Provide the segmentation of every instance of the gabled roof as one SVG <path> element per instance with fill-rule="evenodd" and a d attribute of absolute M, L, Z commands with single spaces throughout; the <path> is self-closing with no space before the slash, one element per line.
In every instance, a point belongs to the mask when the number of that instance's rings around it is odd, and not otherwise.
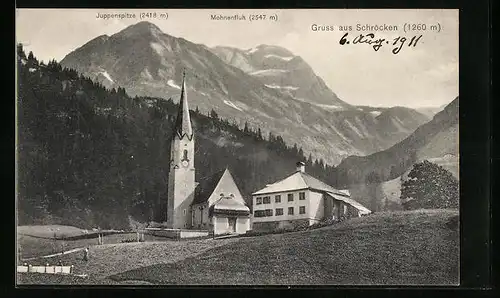
<path fill-rule="evenodd" d="M 326 192 L 328 196 L 330 196 L 335 199 L 342 201 L 352 206 L 357 209 L 363 214 L 368 214 L 372 212 L 367 208 L 362 205 L 358 202 L 350 198 L 342 196 L 340 196 L 334 193 L 330 192 Z"/>
<path fill-rule="evenodd" d="M 228 196 L 224 196 L 226 197 L 222 197 L 213 204 L 211 208 L 216 212 L 219 211 L 235 211 L 248 212 L 249 214 L 249 208 L 244 204 L 234 199 L 234 197 Z"/>
<path fill-rule="evenodd" d="M 174 134 L 173 136 L 177 135 L 181 140 L 185 135 L 191 140 L 193 136 L 193 131 L 190 116 L 188 103 L 187 98 L 185 82 L 185 74 L 183 74 L 183 78 L 180 98 L 179 107 L 178 113 L 174 128 Z"/>
<path fill-rule="evenodd" d="M 216 172 L 217 173 L 199 179 L 198 184 L 195 189 L 195 193 L 192 205 L 206 202 L 211 195 L 214 191 L 216 187 L 223 175 L 227 169 Z"/>
<path fill-rule="evenodd" d="M 269 184 L 264 188 L 258 191 L 253 193 L 252 195 L 258 195 L 279 192 L 293 191 L 303 189 L 309 189 L 321 191 L 326 191 L 334 193 L 339 195 L 348 197 L 350 195 L 342 191 L 336 189 L 304 172 L 298 171 L 291 175 L 273 184 Z"/>

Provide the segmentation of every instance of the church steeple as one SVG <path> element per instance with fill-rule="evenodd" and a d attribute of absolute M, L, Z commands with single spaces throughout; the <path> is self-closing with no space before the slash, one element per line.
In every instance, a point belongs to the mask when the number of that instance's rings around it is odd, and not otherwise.
<path fill-rule="evenodd" d="M 169 178 L 167 194 L 167 226 L 170 228 L 187 228 L 191 226 L 191 211 L 190 207 L 193 200 L 196 185 L 195 180 L 195 170 L 194 166 L 195 150 L 195 141 L 189 111 L 186 93 L 185 74 L 183 72 L 183 78 L 178 113 L 171 142 L 170 163 Z"/>
<path fill-rule="evenodd" d="M 174 132 L 174 137 L 176 133 L 181 140 L 185 136 L 187 136 L 189 140 L 193 138 L 193 133 L 190 116 L 185 83 L 185 72 L 184 70 L 183 75 L 181 91 L 179 107 L 177 118 L 175 123 Z"/>

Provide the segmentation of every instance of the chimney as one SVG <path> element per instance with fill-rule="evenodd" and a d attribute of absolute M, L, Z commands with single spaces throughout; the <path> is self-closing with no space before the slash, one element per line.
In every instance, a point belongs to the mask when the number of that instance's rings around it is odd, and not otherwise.
<path fill-rule="evenodd" d="M 301 172 L 305 172 L 305 163 L 303 162 L 297 162 L 296 165 L 296 171 Z"/>

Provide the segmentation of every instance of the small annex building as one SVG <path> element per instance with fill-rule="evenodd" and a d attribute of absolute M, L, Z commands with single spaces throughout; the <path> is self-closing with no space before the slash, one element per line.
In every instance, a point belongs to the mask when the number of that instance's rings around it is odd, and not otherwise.
<path fill-rule="evenodd" d="M 252 194 L 252 204 L 253 208 L 252 225 L 252 230 L 270 230 L 289 226 L 306 225 L 311 225 L 319 222 L 325 220 L 337 219 L 341 217 L 356 217 L 371 213 L 371 211 L 356 201 L 351 198 L 349 192 L 338 190 L 310 175 L 305 172 L 305 164 L 298 161 L 296 171 L 290 175 L 257 191 Z"/>
<path fill-rule="evenodd" d="M 225 169 L 210 176 L 199 179 L 198 184 L 196 188 L 193 202 L 191 206 L 192 220 L 192 227 L 195 229 L 207 229 L 217 234 L 235 233 L 240 234 L 246 233 L 250 228 L 250 209 L 246 206 L 243 198 L 229 170 Z"/>

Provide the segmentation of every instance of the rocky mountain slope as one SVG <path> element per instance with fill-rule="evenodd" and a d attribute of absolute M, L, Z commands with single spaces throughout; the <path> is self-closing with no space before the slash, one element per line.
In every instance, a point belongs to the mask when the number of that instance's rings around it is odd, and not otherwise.
<path fill-rule="evenodd" d="M 339 175 L 344 176 L 344 183 L 360 183 L 365 182 L 368 176 L 373 173 L 377 176 L 378 180 L 384 181 L 395 178 L 409 170 L 414 163 L 425 159 L 438 164 L 451 171 L 454 176 L 458 178 L 458 164 L 459 160 L 458 139 L 459 98 L 457 97 L 440 112 L 435 115 L 432 120 L 424 124 L 417 129 L 405 139 L 386 150 L 362 157 L 358 156 L 352 156 L 345 159 L 341 162 L 337 168 Z"/>
<path fill-rule="evenodd" d="M 281 135 L 288 144 L 296 143 L 302 147 L 307 155 L 311 154 L 316 158 L 323 158 L 327 163 L 336 164 L 343 158 L 350 155 L 365 155 L 385 149 L 406 137 L 420 125 L 430 120 L 425 116 L 411 109 L 386 109 L 378 114 L 354 107 L 339 99 L 312 70 L 304 60 L 285 49 L 273 46 L 260 46 L 247 51 L 222 47 L 211 48 L 163 33 L 156 25 L 146 22 L 139 22 L 111 36 L 100 36 L 90 41 L 67 55 L 60 63 L 65 67 L 72 68 L 101 83 L 108 88 L 121 86 L 131 95 L 178 99 L 182 72 L 186 71 L 187 87 L 191 106 L 206 114 L 213 110 L 223 118 L 231 121 L 242 127 L 247 121 L 252 128 L 260 127 L 265 137 L 270 132 Z"/>
<path fill-rule="evenodd" d="M 264 45 L 260 45 L 256 47 L 248 50 L 219 46 L 211 49 L 217 56 L 227 63 L 240 69 L 251 76 L 256 78 L 262 82 L 266 87 L 274 89 L 297 100 L 308 102 L 333 111 L 337 110 L 352 109 L 353 107 L 339 99 L 336 94 L 329 89 L 321 78 L 317 76 L 312 69 L 300 56 L 296 56 L 291 52 L 284 48 L 276 46 Z"/>

